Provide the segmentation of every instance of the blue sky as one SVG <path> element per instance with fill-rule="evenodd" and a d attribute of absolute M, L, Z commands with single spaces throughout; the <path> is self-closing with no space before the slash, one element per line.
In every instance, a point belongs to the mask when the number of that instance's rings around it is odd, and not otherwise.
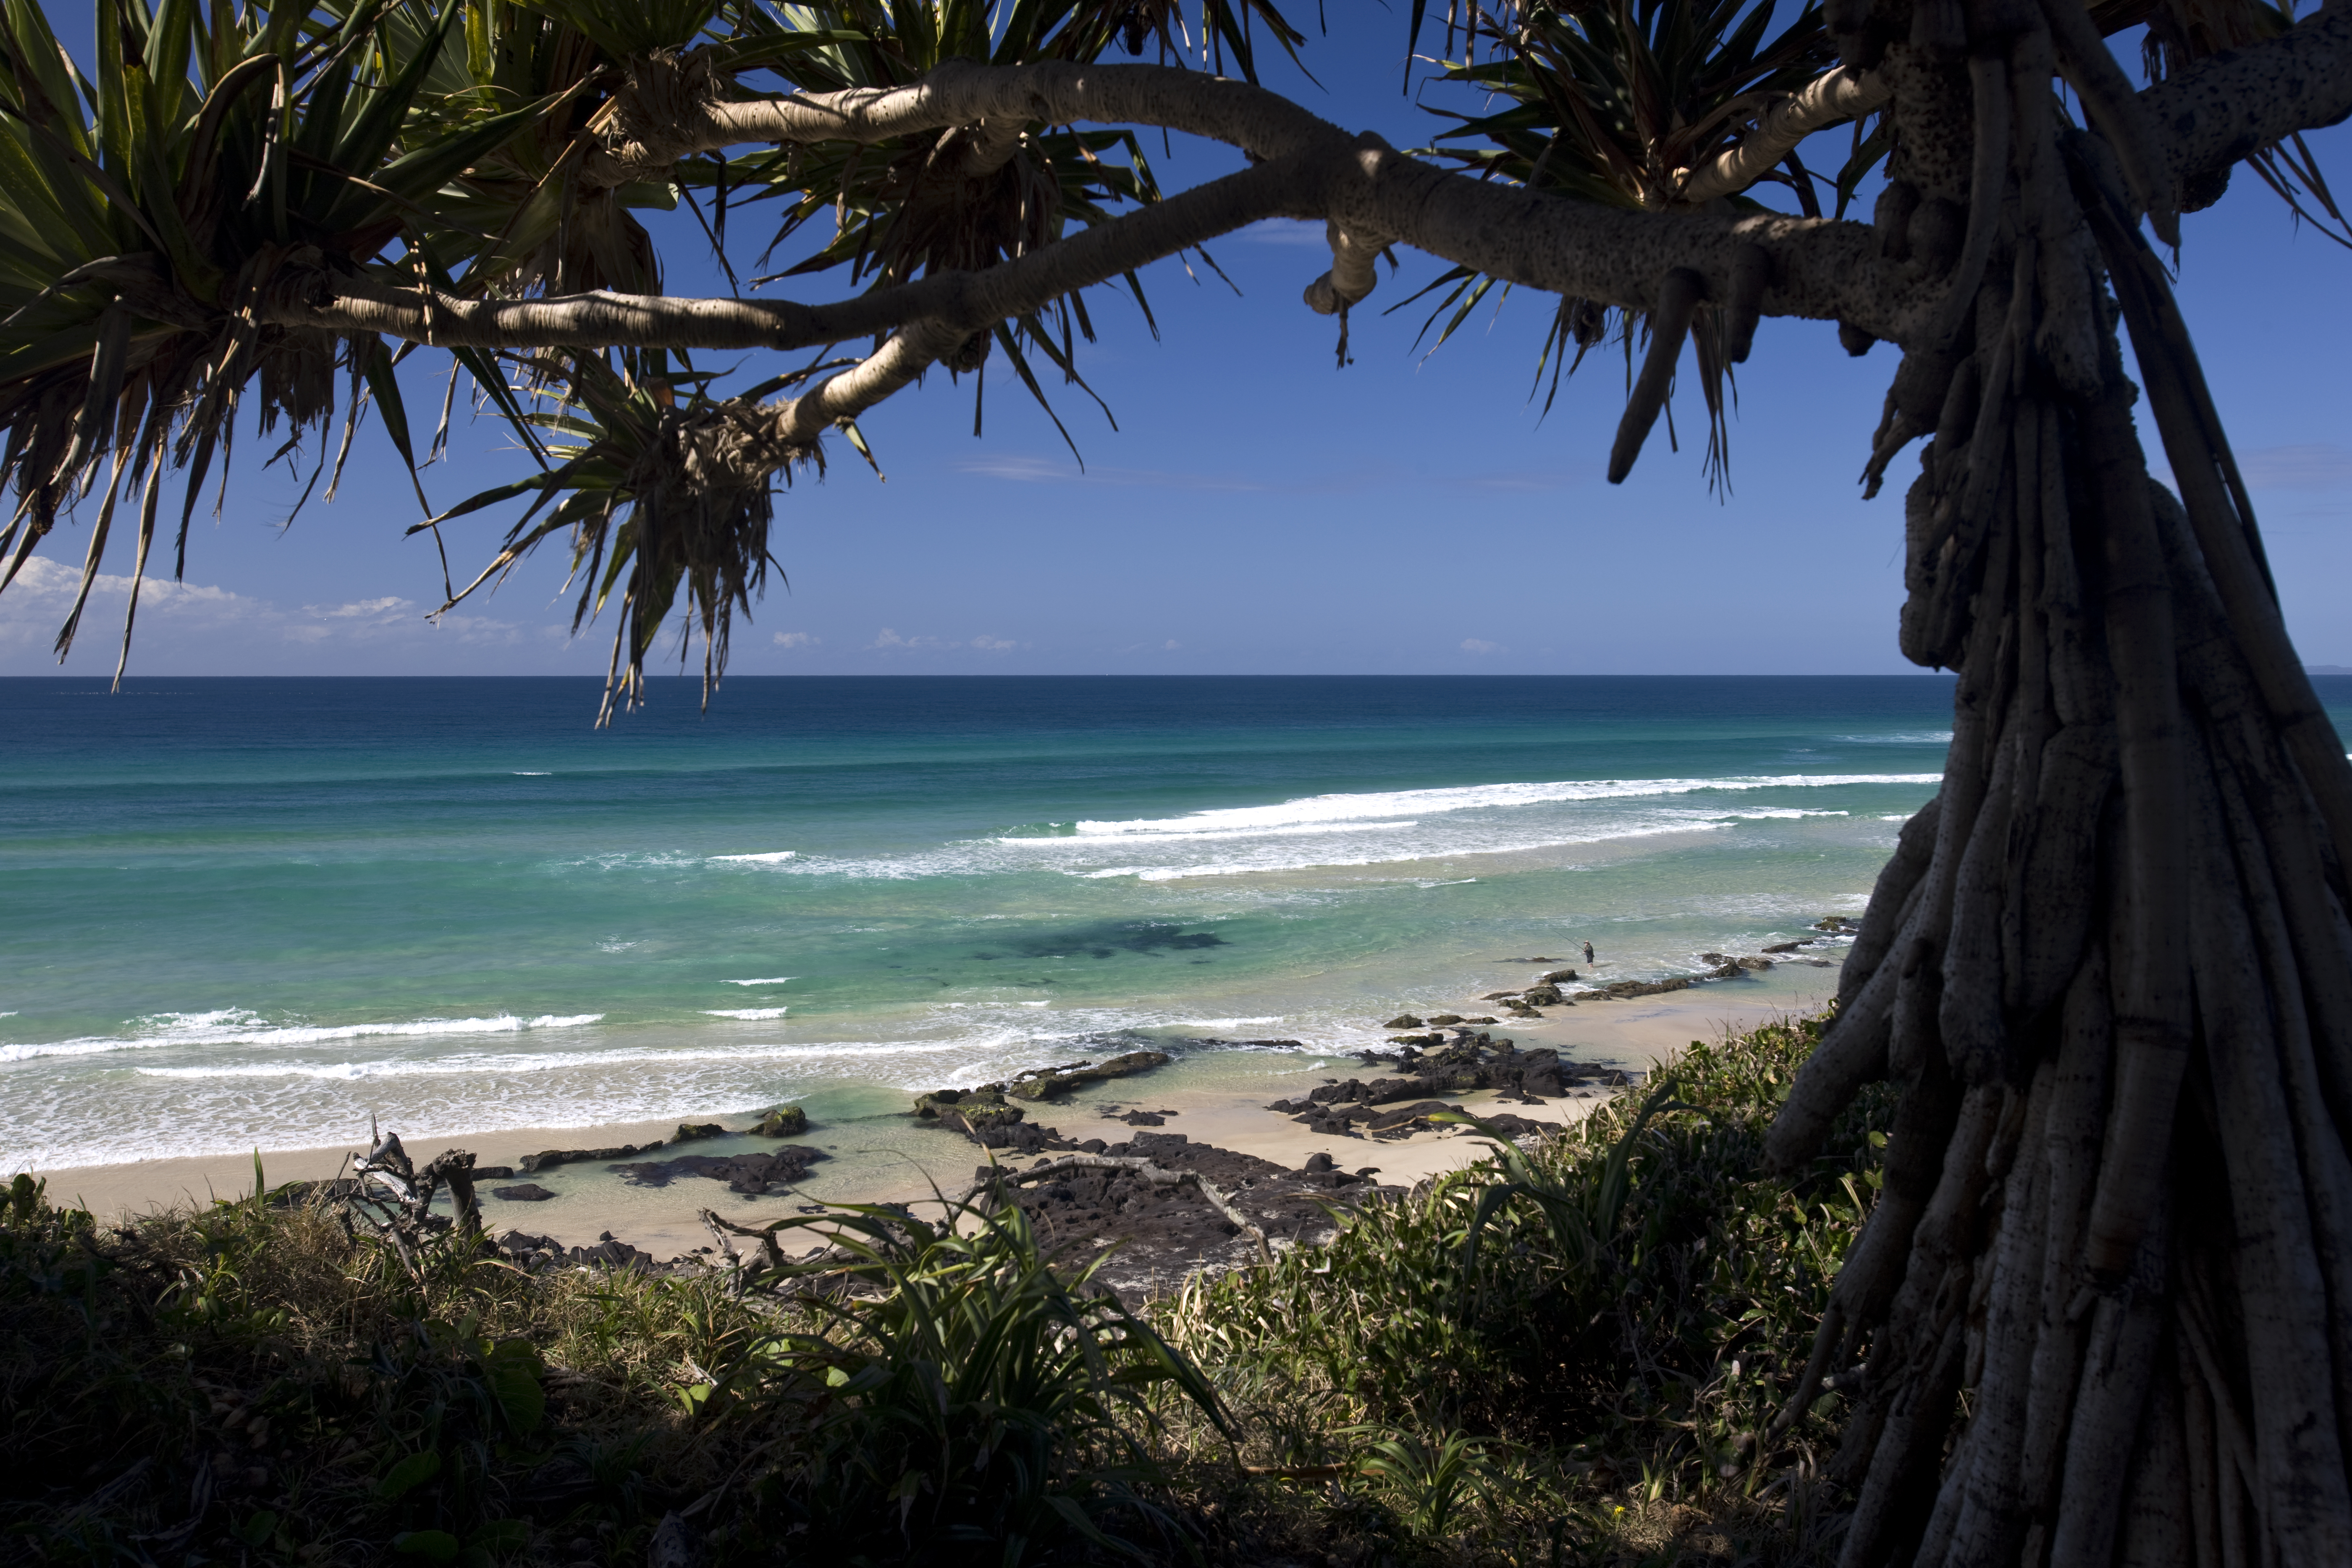
<path fill-rule="evenodd" d="M 1351 367 L 1334 367 L 1334 324 L 1302 307 L 1298 290 L 1328 265 L 1318 226 L 1277 224 L 1212 247 L 1240 293 L 1164 263 L 1146 278 L 1162 335 L 1155 343 L 1131 304 L 1098 293 L 1082 369 L 1118 418 L 1116 432 L 1076 388 L 1055 390 L 1086 470 L 1009 376 L 990 377 L 985 438 L 972 438 L 971 388 L 939 375 L 863 420 L 887 482 L 836 441 L 824 479 L 803 474 L 779 500 L 774 552 L 787 572 L 735 636 L 735 673 L 1897 673 L 1910 669 L 1895 650 L 1905 464 L 1869 504 L 1855 485 L 1895 353 L 1845 357 L 1828 324 L 1768 320 L 1740 375 L 1728 499 L 1709 493 L 1696 388 L 1675 400 L 1680 453 L 1658 431 L 1628 483 L 1611 488 L 1601 472 L 1623 396 L 1622 362 L 1593 357 L 1543 418 L 1529 391 L 1549 299 L 1517 298 L 1428 356 L 1412 347 L 1423 309 L 1381 314 L 1443 268 L 1413 254 L 1355 316 Z M 602 674 L 610 624 L 570 639 L 560 545 L 434 626 L 441 572 L 429 542 L 401 537 L 418 514 L 405 479 L 372 426 L 336 500 L 281 526 L 299 484 L 242 452 L 221 522 L 198 521 L 184 588 L 144 596 L 131 669 L 142 674 Z M 2352 346 L 2352 254 L 2305 228 L 2243 171 L 2222 203 L 2186 220 L 2179 291 L 2256 499 L 2292 628 L 2307 661 L 2352 664 L 2352 445 L 2339 370 Z M 1327 92 L 1278 68 L 1267 79 L 1343 125 L 1423 145 L 1440 124 L 1399 92 L 1404 10 L 1334 0 L 1333 32 L 1306 53 Z M 88 537 L 79 520 L 61 523 L 38 568 L 0 597 L 0 674 L 56 672 L 47 649 Z M 518 471 L 503 429 L 480 421 L 453 433 L 453 458 L 425 476 L 436 507 Z M 123 599 L 101 593 L 65 672 L 111 671 Z M 1227 171 L 1230 153 L 1182 140 L 1153 161 L 1171 189 Z M 504 513 L 450 525 L 451 564 L 465 577 L 492 552 Z M 706 272 L 674 229 L 666 234 L 674 293 Z M 2352 164 L 2352 126 L 2310 139 L 2339 179 Z M 731 236 L 746 257 L 765 237 L 740 213 Z M 823 279 L 792 279 L 804 299 L 833 297 Z M 129 572 L 121 530 L 107 573 Z"/>

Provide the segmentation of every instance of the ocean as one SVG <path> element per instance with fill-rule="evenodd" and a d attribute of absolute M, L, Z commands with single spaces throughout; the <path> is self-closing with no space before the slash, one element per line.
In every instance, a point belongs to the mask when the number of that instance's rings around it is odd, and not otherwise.
<path fill-rule="evenodd" d="M 136 679 L 118 697 L 90 679 L 0 679 L 0 1167 L 50 1169 L 151 1157 L 319 1146 L 364 1137 L 370 1116 L 415 1135 L 709 1117 L 798 1100 L 822 1114 L 879 1116 L 914 1091 L 1152 1043 L 1184 1052 L 1338 1052 L 1380 1039 L 1381 1019 L 1423 999 L 1526 980 L 1524 959 L 1559 959 L 1602 981 L 1691 973 L 1703 951 L 1753 952 L 1831 914 L 1857 914 L 1901 822 L 1934 792 L 1948 739 L 1950 680 L 1921 678 L 735 679 L 701 714 L 694 682 L 656 679 L 648 709 L 596 732 L 597 683 L 574 679 Z"/>

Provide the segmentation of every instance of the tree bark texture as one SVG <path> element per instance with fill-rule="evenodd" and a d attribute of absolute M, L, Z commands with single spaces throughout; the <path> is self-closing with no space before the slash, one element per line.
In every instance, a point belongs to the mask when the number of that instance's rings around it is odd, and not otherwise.
<path fill-rule="evenodd" d="M 1840 1011 L 1771 1132 L 1769 1158 L 1799 1166 L 1861 1083 L 1889 1076 L 1906 1086 L 1879 1204 L 1843 1274 L 1791 1418 L 1835 1368 L 1864 1363 L 1839 1465 L 1856 1499 L 1842 1564 L 2316 1564 L 2352 1563 L 2352 769 L 2286 638 L 2249 501 L 2166 280 L 2137 225 L 2169 213 L 2185 148 L 2229 138 L 2266 111 L 2188 83 L 2162 116 L 2139 94 L 2122 109 L 2081 45 L 2076 0 L 2030 7 L 1973 0 L 1886 50 L 1898 148 L 1880 217 L 1890 249 L 1941 248 L 1951 289 L 1933 330 L 1906 342 L 1873 468 L 1915 434 L 1931 434 L 1906 504 L 1906 656 L 1958 673 L 1953 746 L 1938 797 L 1904 829 L 1842 979 Z M 2072 129 L 2050 90 L 2058 66 L 2088 105 L 2092 132 Z M 2149 479 L 2141 426 L 2154 425 L 2180 494 Z M 2126 380 L 2118 332 L 2129 332 L 2143 385 Z M 2305 50 L 2344 47 L 2315 27 Z"/>

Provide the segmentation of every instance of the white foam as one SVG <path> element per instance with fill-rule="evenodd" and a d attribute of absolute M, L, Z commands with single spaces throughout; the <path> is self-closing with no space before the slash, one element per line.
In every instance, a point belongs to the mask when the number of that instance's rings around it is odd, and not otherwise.
<path fill-rule="evenodd" d="M 735 1009 L 709 1009 L 701 1010 L 706 1016 L 748 1021 L 765 1021 L 784 1017 L 789 1010 L 786 1006 L 778 1006 Z"/>
<path fill-rule="evenodd" d="M 377 1037 L 449 1036 L 580 1027 L 600 1022 L 604 1014 L 542 1016 L 527 1019 L 510 1014 L 484 1018 L 436 1019 L 336 1026 L 271 1026 L 261 1024 L 258 1015 L 241 1009 L 225 1009 L 204 1013 L 163 1013 L 133 1022 L 151 1026 L 149 1032 L 125 1037 L 87 1037 L 55 1042 L 0 1045 L 0 1063 L 51 1057 L 73 1057 L 196 1045 L 239 1045 L 296 1047 L 327 1041 Z"/>
<path fill-rule="evenodd" d="M 1671 835 L 1720 831 L 1729 825 L 1723 820 L 1689 814 L 1675 820 L 1646 826 L 1625 825 L 1590 832 L 1563 831 L 1470 845 L 1415 845 L 1407 852 L 1342 858 L 1326 855 L 1305 858 L 1293 857 L 1166 867 L 1127 866 L 1077 873 L 1090 879 L 1131 876 L 1145 881 L 1166 881 L 1195 877 L 1219 877 L 1277 871 L 1350 868 L 1470 854 L 1524 852 Z"/>
<path fill-rule="evenodd" d="M 782 976 L 776 977 L 729 980 L 724 983 L 740 986 L 779 984 L 784 984 L 796 977 Z"/>
<path fill-rule="evenodd" d="M 1285 1019 L 1280 1016 L 1209 1019 L 1181 1019 L 1171 1020 L 1159 1026 L 1171 1028 L 1230 1029 L 1281 1025 Z"/>
<path fill-rule="evenodd" d="M 1572 801 L 1626 800 L 1705 792 L 1937 783 L 1941 774 L 1802 774 L 1696 779 L 1608 780 L 1504 784 L 1411 791 L 1329 795 L 1297 799 L 1276 805 L 1205 810 L 1173 818 L 1077 822 L 1076 834 L 1088 837 L 1144 837 L 1239 829 L 1295 827 L 1367 818 L 1522 806 Z"/>
<path fill-rule="evenodd" d="M 551 776 L 550 771 L 539 770 L 514 770 L 511 776 Z"/>
<path fill-rule="evenodd" d="M 707 858 L 716 862 L 734 862 L 768 864 L 780 863 L 796 858 L 797 852 L 789 850 L 768 852 L 711 856 Z"/>
<path fill-rule="evenodd" d="M 1242 839 L 1349 832 L 1374 832 L 1410 829 L 1421 825 L 1414 819 L 1359 822 L 1319 822 L 1194 831 L 1153 832 L 1149 841 L 1155 843 Z M 1066 847 L 1073 842 L 1069 837 L 1007 837 L 995 841 L 1008 846 Z M 1097 840 L 1112 835 L 1087 835 Z"/>

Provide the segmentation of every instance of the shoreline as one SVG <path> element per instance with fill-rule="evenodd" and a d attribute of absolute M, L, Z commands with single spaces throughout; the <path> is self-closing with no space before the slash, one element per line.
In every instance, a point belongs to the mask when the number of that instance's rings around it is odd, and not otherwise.
<path fill-rule="evenodd" d="M 709 1244 L 697 1210 L 719 1209 L 737 1224 L 762 1224 L 813 1202 L 916 1202 L 964 1186 L 990 1153 L 954 1133 L 887 1113 L 813 1124 L 804 1141 L 844 1151 L 868 1138 L 898 1147 L 855 1149 L 887 1158 L 831 1180 L 823 1163 L 788 1191 L 744 1198 L 718 1182 L 685 1177 L 657 1189 L 637 1186 L 606 1172 L 604 1159 L 511 1180 L 552 1183 L 560 1195 L 549 1202 L 508 1201 L 490 1195 L 501 1178 L 482 1184 L 485 1226 L 495 1236 L 514 1230 L 579 1247 L 614 1238 L 666 1259 Z M 1127 1138 L 1126 1122 L 1110 1119 L 1131 1109 L 1164 1113 L 1162 1131 L 1297 1171 L 1313 1154 L 1327 1154 L 1343 1170 L 1376 1167 L 1381 1186 L 1406 1186 L 1476 1161 L 1487 1146 L 1472 1129 L 1431 1131 L 1398 1142 L 1318 1134 L 1265 1106 L 1345 1073 L 1348 1058 L 1328 1052 L 1299 1056 L 1252 1053 L 1248 1082 L 1200 1082 L 1199 1056 L 1136 1077 L 1098 1083 L 1035 1108 L 1031 1116 L 1073 1140 Z M 1835 993 L 1836 966 L 1790 974 L 1797 985 L 1732 981 L 1664 994 L 1550 1007 L 1540 1019 L 1509 1019 L 1481 1028 L 1598 1069 L 1645 1074 L 1671 1051 L 1774 1020 L 1819 1011 Z M 252 1195 L 254 1154 L 174 1157 L 39 1171 L 53 1201 L 80 1204 L 102 1219 Z M 473 1149 L 481 1165 L 518 1165 L 523 1153 L 665 1142 L 658 1154 L 754 1152 L 775 1145 L 740 1134 L 671 1146 L 677 1122 L 663 1120 L 517 1129 L 404 1139 L 420 1161 L 446 1147 Z M 1539 1104 L 1503 1103 L 1492 1089 L 1448 1096 L 1474 1115 L 1504 1110 L 1531 1121 L 1572 1125 L 1617 1091 L 1587 1087 Z M 357 1142 L 261 1152 L 266 1185 L 336 1177 L 359 1146 Z M 1466 996 L 1444 1005 L 1473 1017 L 1491 1005 Z"/>

